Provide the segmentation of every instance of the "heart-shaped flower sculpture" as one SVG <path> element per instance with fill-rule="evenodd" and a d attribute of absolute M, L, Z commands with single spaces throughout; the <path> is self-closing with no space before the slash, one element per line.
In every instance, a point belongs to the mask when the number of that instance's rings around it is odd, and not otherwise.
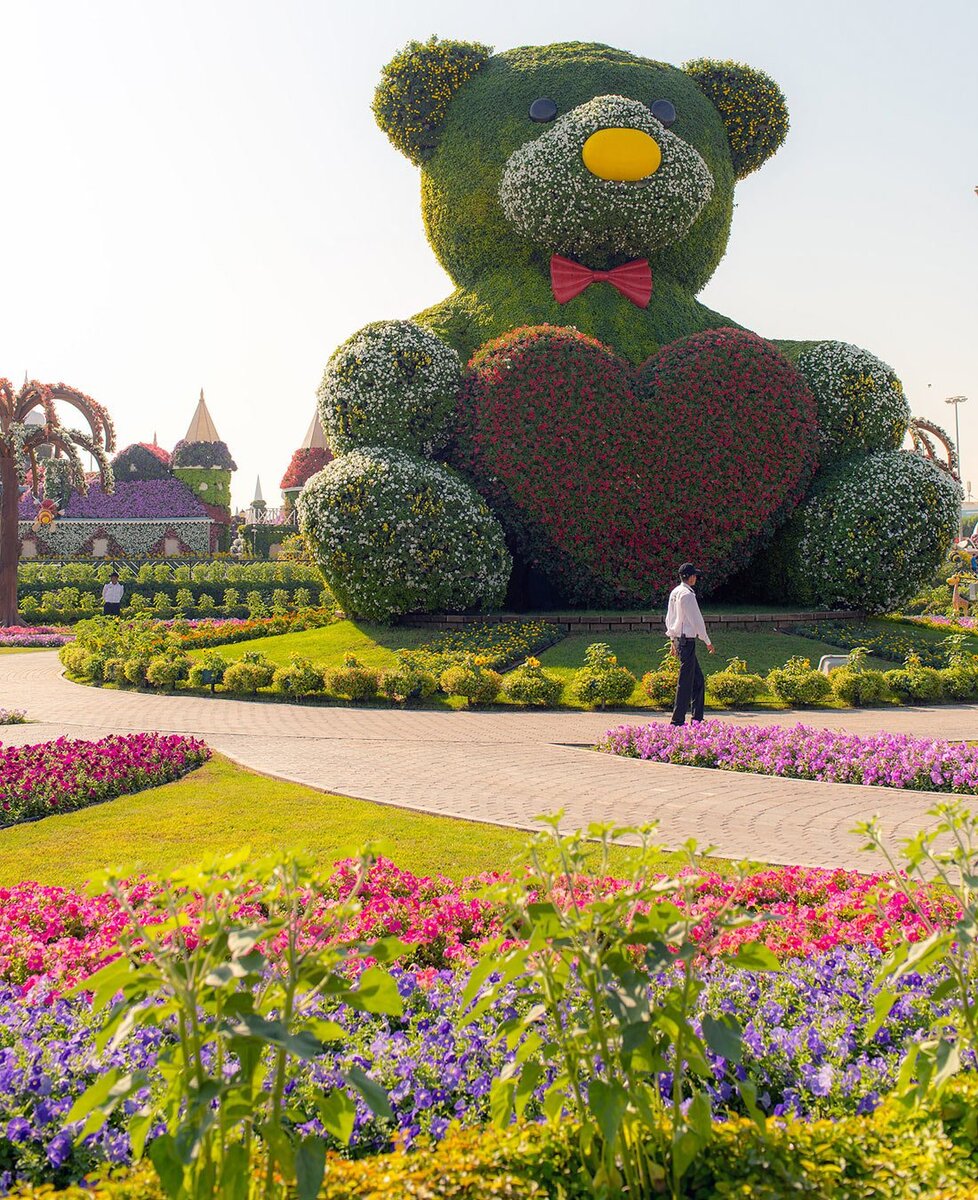
<path fill-rule="evenodd" d="M 740 568 L 801 499 L 816 466 L 816 404 L 801 375 L 771 344 L 750 333 L 725 327 L 674 341 L 636 370 L 600 343 L 570 328 L 540 326 L 515 329 L 474 354 L 459 406 L 454 463 L 472 479 L 504 523 L 519 559 L 541 571 L 569 602 L 648 605 L 660 601 L 675 581 L 679 563 L 691 559 L 704 568 L 711 588 Z"/>

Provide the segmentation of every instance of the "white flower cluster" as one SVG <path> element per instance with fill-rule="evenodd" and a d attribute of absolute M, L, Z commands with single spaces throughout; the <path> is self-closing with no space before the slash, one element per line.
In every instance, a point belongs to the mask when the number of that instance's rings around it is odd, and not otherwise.
<path fill-rule="evenodd" d="M 210 556 L 210 520 L 206 518 L 195 520 L 162 521 L 137 519 L 126 521 L 69 518 L 58 520 L 39 533 L 32 533 L 32 521 L 19 521 L 19 535 L 22 540 L 27 536 L 34 537 L 40 555 L 70 557 L 85 553 L 93 538 L 104 537 L 115 541 L 125 552 L 135 555 L 144 555 L 149 553 L 168 536 L 177 537 L 194 555 Z"/>
<path fill-rule="evenodd" d="M 502 601 L 512 565 L 501 527 L 479 495 L 463 480 L 448 468 L 392 448 L 363 448 L 337 458 L 309 480 L 297 500 L 299 525 L 331 589 L 348 613 L 379 620 L 407 612 L 453 611 L 498 605 Z"/>
<path fill-rule="evenodd" d="M 586 260 L 591 252 L 641 257 L 683 238 L 712 195 L 715 180 L 700 154 L 688 143 L 662 126 L 645 104 L 619 96 L 604 96 L 588 101 L 559 118 L 546 131 L 513 152 L 503 171 L 499 194 L 504 214 L 523 235 L 548 250 Z M 639 181 L 606 180 L 591 173 L 583 163 L 582 148 L 589 135 L 606 128 L 638 129 L 652 136 L 661 149 L 662 163 L 653 174 Z"/>
<path fill-rule="evenodd" d="M 907 601 L 941 561 L 958 529 L 962 493 L 959 484 L 946 472 L 914 452 L 880 451 L 841 466 L 806 502 L 792 520 L 801 530 L 796 568 L 804 583 L 804 591 L 820 604 L 889 612 Z"/>
<path fill-rule="evenodd" d="M 427 455 L 445 443 L 463 368 L 457 352 L 430 331 L 411 321 L 383 321 L 366 326 L 336 350 L 328 363 L 317 395 L 321 420 L 328 442 L 337 455 L 362 446 L 387 445 Z"/>
<path fill-rule="evenodd" d="M 800 355 L 797 364 L 818 403 L 820 458 L 824 460 L 880 449 L 897 449 L 902 444 L 910 422 L 910 410 L 900 380 L 889 366 L 867 351 L 851 344 L 826 340 Z"/>

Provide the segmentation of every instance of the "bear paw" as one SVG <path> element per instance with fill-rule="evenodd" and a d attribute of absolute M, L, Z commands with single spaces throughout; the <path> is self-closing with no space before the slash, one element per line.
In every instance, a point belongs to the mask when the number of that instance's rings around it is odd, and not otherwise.
<path fill-rule="evenodd" d="M 451 470 L 399 449 L 362 448 L 340 456 L 308 481 L 297 502 L 300 528 L 328 584 L 347 613 L 379 621 L 410 612 L 453 611 L 498 606 L 503 600 L 512 564 L 501 526 L 475 491 Z"/>

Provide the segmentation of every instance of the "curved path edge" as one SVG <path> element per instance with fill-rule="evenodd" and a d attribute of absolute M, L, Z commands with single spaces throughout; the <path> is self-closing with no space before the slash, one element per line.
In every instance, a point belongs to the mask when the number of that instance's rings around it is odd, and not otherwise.
<path fill-rule="evenodd" d="M 667 719 L 654 713 L 416 711 L 271 704 L 196 696 L 172 696 L 81 687 L 67 681 L 53 652 L 0 655 L 0 706 L 26 709 L 32 724 L 0 728 L 0 741 L 9 744 L 147 730 L 193 734 L 245 768 L 324 791 L 437 815 L 531 830 L 535 816 L 564 809 L 567 829 L 597 822 L 639 824 L 658 819 L 662 843 L 673 847 L 692 837 L 721 856 L 771 862 L 869 870 L 881 864 L 860 851 L 860 842 L 851 831 L 856 822 L 879 812 L 893 839 L 910 835 L 928 823 L 926 813 L 941 794 L 776 778 L 642 762 L 587 750 L 614 725 Z M 962 739 L 978 737 L 978 705 L 931 708 L 724 714 L 723 720 L 758 724 L 807 724 L 866 733 L 883 731 Z"/>

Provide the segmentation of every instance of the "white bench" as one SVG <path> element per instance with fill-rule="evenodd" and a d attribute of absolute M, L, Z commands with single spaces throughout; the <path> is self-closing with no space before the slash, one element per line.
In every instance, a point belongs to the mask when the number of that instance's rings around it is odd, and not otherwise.
<path fill-rule="evenodd" d="M 849 665 L 849 655 L 842 655 L 830 654 L 821 656 L 818 666 L 818 671 L 827 675 L 833 670 L 837 668 Z"/>

